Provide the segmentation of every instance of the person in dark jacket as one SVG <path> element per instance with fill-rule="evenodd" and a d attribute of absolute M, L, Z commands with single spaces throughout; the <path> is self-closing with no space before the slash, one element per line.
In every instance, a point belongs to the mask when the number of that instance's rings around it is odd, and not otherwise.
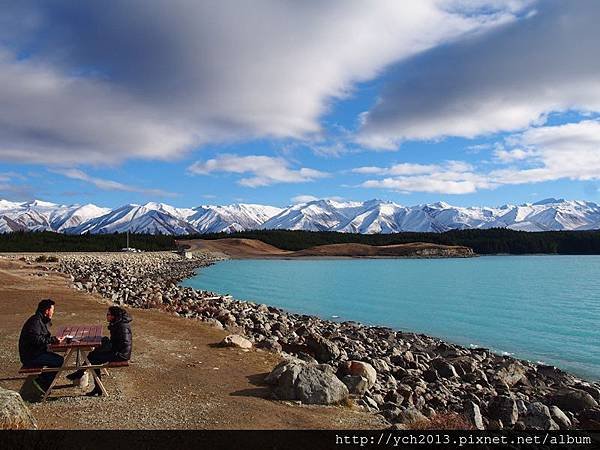
<path fill-rule="evenodd" d="M 27 320 L 23 326 L 19 339 L 19 351 L 20 359 L 24 367 L 61 367 L 65 359 L 60 355 L 48 351 L 48 345 L 61 342 L 63 340 L 52 336 L 48 328 L 51 323 L 51 319 L 53 315 L 55 306 L 55 302 L 50 299 L 44 299 L 39 302 L 36 313 Z M 44 372 L 33 381 L 34 386 L 41 392 L 45 393 L 50 386 L 56 375 L 56 372 Z"/>
<path fill-rule="evenodd" d="M 113 306 L 108 309 L 107 314 L 108 328 L 110 332 L 110 338 L 106 337 L 102 337 L 102 346 L 89 353 L 88 358 L 89 362 L 94 365 L 117 361 L 127 361 L 131 358 L 132 344 L 132 334 L 130 324 L 132 319 L 128 312 L 121 307 Z M 67 376 L 69 380 L 73 381 L 83 376 L 85 370 L 80 370 Z M 86 394 L 88 396 L 102 396 L 100 388 L 96 385 L 92 391 Z M 99 369 L 95 369 L 96 375 L 100 378 L 101 374 Z"/>

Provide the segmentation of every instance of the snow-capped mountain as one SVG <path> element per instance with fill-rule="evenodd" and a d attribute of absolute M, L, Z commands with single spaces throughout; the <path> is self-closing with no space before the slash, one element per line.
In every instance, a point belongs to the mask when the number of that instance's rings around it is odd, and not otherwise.
<path fill-rule="evenodd" d="M 536 203 L 519 205 L 505 205 L 498 207 L 459 207 L 440 202 L 426 205 L 404 206 L 392 202 L 377 200 L 362 202 L 340 202 L 332 200 L 317 200 L 281 208 L 255 204 L 207 205 L 190 208 L 178 208 L 162 203 L 151 202 L 144 205 L 128 204 L 115 209 L 103 208 L 92 204 L 82 205 L 62 205 L 36 200 L 31 202 L 21 203 L 0 200 L 0 233 L 24 230 L 42 231 L 46 230 L 75 234 L 89 233 L 137 232 L 182 235 L 200 233 L 231 232 L 255 229 L 278 229 L 349 232 L 366 234 L 408 231 L 423 232 L 442 232 L 454 229 L 470 229 L 507 228 L 534 232 L 554 230 L 587 230 L 600 229 L 600 206 L 594 202 L 547 199 Z"/>

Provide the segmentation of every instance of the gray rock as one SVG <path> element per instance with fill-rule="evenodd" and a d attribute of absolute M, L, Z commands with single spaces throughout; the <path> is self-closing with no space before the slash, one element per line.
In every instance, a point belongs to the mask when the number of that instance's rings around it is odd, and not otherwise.
<path fill-rule="evenodd" d="M 485 428 L 479 406 L 473 402 L 470 401 L 465 403 L 464 408 L 464 414 L 475 428 L 479 430 L 484 430 Z"/>
<path fill-rule="evenodd" d="M 435 369 L 440 376 L 444 378 L 451 378 L 458 377 L 456 370 L 453 365 L 449 363 L 445 360 L 440 358 L 438 358 L 431 361 L 431 364 Z"/>
<path fill-rule="evenodd" d="M 294 366 L 304 365 L 305 363 L 303 361 L 296 359 L 287 359 L 282 361 L 265 377 L 264 382 L 271 385 L 275 385 L 278 384 L 279 379 L 283 374 L 286 370 L 290 369 Z"/>
<path fill-rule="evenodd" d="M 1 388 L 0 389 L 0 429 L 37 429 L 37 424 L 35 419 L 19 394 L 19 393 Z"/>
<path fill-rule="evenodd" d="M 524 378 L 525 378 L 526 369 L 519 363 L 510 361 L 503 364 L 501 368 L 496 372 L 496 377 L 511 387 Z"/>
<path fill-rule="evenodd" d="M 549 408 L 540 402 L 535 402 L 528 405 L 526 414 L 522 417 L 520 419 L 524 424 L 527 429 L 544 430 L 558 430 L 559 426 L 553 421 Z"/>
<path fill-rule="evenodd" d="M 590 408 L 592 409 L 587 409 L 580 412 L 577 416 L 577 420 L 579 421 L 581 428 L 586 429 L 592 429 L 596 430 L 600 429 L 600 408 Z"/>
<path fill-rule="evenodd" d="M 584 391 L 576 389 L 565 389 L 549 397 L 549 404 L 557 406 L 562 410 L 565 410 L 575 412 L 575 413 L 586 409 L 598 407 L 598 403 L 593 398 L 590 394 Z"/>
<path fill-rule="evenodd" d="M 346 375 L 341 380 L 347 387 L 350 393 L 351 394 L 363 396 L 367 392 L 369 388 L 369 384 L 367 379 L 361 376 L 357 375 Z"/>
<path fill-rule="evenodd" d="M 276 385 L 273 391 L 275 398 L 282 400 L 297 400 L 296 385 L 300 373 L 304 368 L 305 366 L 301 364 L 288 364 L 278 378 Z"/>
<path fill-rule="evenodd" d="M 518 411 L 516 401 L 512 398 L 508 396 L 497 396 L 492 399 L 488 406 L 488 414 L 491 419 L 497 419 L 501 421 L 503 425 L 513 426 L 518 419 Z"/>
<path fill-rule="evenodd" d="M 252 348 L 252 343 L 247 339 L 239 335 L 233 334 L 234 335 L 229 335 L 224 338 L 221 343 L 222 346 L 242 348 L 243 349 L 248 349 Z"/>
<path fill-rule="evenodd" d="M 570 429 L 572 426 L 571 420 L 567 416 L 561 409 L 556 406 L 551 406 L 549 409 L 552 418 L 558 425 L 562 429 Z"/>
<path fill-rule="evenodd" d="M 409 407 L 402 410 L 401 411 L 396 418 L 397 422 L 404 424 L 413 424 L 417 422 L 425 422 L 425 423 L 429 421 L 429 419 L 417 409 L 413 407 Z"/>
<path fill-rule="evenodd" d="M 306 344 L 314 353 L 317 361 L 323 363 L 329 362 L 337 359 L 340 355 L 340 350 L 336 344 L 318 335 L 311 334 L 306 337 Z"/>
<path fill-rule="evenodd" d="M 341 372 L 347 375 L 363 377 L 367 380 L 367 389 L 371 388 L 377 380 L 377 373 L 371 364 L 361 361 L 347 361 L 340 364 L 339 369 Z"/>
<path fill-rule="evenodd" d="M 296 398 L 306 404 L 334 404 L 342 402 L 348 398 L 349 394 L 348 388 L 333 373 L 333 369 L 328 371 L 319 366 L 304 366 L 297 377 L 295 388 Z"/>

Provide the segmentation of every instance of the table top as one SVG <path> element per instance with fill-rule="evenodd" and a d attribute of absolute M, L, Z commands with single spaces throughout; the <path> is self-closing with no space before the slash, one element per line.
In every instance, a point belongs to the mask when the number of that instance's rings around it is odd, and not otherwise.
<path fill-rule="evenodd" d="M 56 337 L 73 336 L 73 340 L 69 343 L 64 341 L 60 344 L 51 344 L 50 349 L 55 350 L 86 347 L 96 347 L 101 345 L 102 335 L 102 325 L 72 325 L 68 326 L 62 326 L 57 328 L 56 333 Z"/>

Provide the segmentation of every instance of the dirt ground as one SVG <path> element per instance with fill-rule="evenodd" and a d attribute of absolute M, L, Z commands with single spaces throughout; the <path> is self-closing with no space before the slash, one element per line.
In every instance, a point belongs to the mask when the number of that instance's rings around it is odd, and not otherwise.
<path fill-rule="evenodd" d="M 269 391 L 260 381 L 277 363 L 280 358 L 274 354 L 255 350 L 247 351 L 215 346 L 228 333 L 196 321 L 173 316 L 157 310 L 129 309 L 133 317 L 134 348 L 130 368 L 111 369 L 110 375 L 104 377 L 109 396 L 100 399 L 82 396 L 86 389 L 70 387 L 63 375 L 48 401 L 29 405 L 41 429 L 346 429 L 356 428 L 365 429 L 382 428 L 383 424 L 378 417 L 349 406 L 326 407 L 301 405 L 268 399 Z M 22 324 L 33 313 L 40 298 L 52 298 L 57 302 L 52 329 L 64 325 L 103 323 L 108 304 L 103 298 L 71 289 L 65 277 L 57 273 L 44 271 L 41 267 L 0 258 L 0 387 L 18 391 L 25 380 L 19 375 L 18 338 Z"/>
<path fill-rule="evenodd" d="M 445 250 L 456 252 L 457 256 L 468 254 L 469 248 L 460 246 L 449 246 L 420 242 L 380 246 L 352 243 L 321 245 L 294 252 L 283 250 L 259 240 L 239 238 L 225 238 L 213 240 L 205 240 L 199 239 L 178 241 L 179 244 L 188 246 L 190 250 L 202 250 L 226 256 L 234 259 L 257 258 L 308 258 L 319 257 L 336 258 L 367 257 L 371 258 L 418 257 L 416 252 L 420 250 Z"/>

